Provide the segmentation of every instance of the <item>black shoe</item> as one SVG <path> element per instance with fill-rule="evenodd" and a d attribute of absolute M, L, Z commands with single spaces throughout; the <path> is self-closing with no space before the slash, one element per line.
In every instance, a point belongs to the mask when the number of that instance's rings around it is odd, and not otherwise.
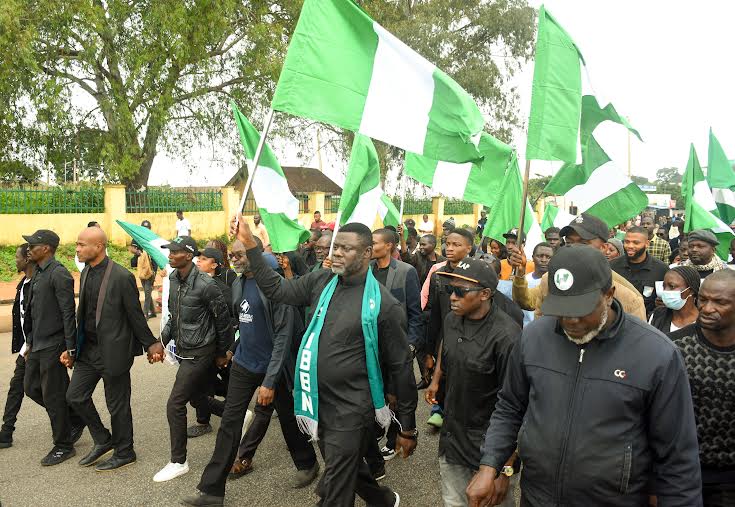
<path fill-rule="evenodd" d="M 101 472 L 112 471 L 135 463 L 137 459 L 135 454 L 130 455 L 132 456 L 126 457 L 119 457 L 114 455 L 110 458 L 96 465 L 95 470 Z"/>
<path fill-rule="evenodd" d="M 197 423 L 197 424 L 190 426 L 187 430 L 187 438 L 194 438 L 199 437 L 212 432 L 213 431 L 212 427 L 209 423 L 201 424 Z"/>
<path fill-rule="evenodd" d="M 76 455 L 74 448 L 64 450 L 59 448 L 55 446 L 41 461 L 41 466 L 51 466 L 59 464 Z"/>
<path fill-rule="evenodd" d="M 4 431 L 0 431 L 0 449 L 4 448 L 8 448 L 12 446 L 13 439 L 12 438 L 12 432 Z"/>
<path fill-rule="evenodd" d="M 320 466 L 318 460 L 312 468 L 303 470 L 298 470 L 295 475 L 292 484 L 292 488 L 297 489 L 304 488 L 312 483 L 318 475 L 319 470 Z"/>
<path fill-rule="evenodd" d="M 371 470 L 371 474 L 376 481 L 379 481 L 386 477 L 386 471 L 385 466 L 382 466 L 375 469 L 376 470 Z"/>
<path fill-rule="evenodd" d="M 113 446 L 109 442 L 101 445 L 94 445 L 91 451 L 83 458 L 78 462 L 82 466 L 90 466 L 96 462 L 106 454 L 112 450 Z"/>
<path fill-rule="evenodd" d="M 72 444 L 75 444 L 81 437 L 83 433 L 85 426 L 81 425 L 82 426 L 72 427 L 71 432 L 71 438 Z"/>
<path fill-rule="evenodd" d="M 182 499 L 181 504 L 186 506 L 197 507 L 222 507 L 224 504 L 224 497 L 209 495 L 197 490 L 197 494 Z"/>

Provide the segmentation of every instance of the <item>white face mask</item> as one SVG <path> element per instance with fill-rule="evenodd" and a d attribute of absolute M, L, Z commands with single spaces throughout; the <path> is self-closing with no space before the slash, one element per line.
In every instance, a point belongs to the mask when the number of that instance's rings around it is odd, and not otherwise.
<path fill-rule="evenodd" d="M 679 310 L 685 305 L 686 301 L 690 296 L 685 297 L 687 298 L 682 298 L 682 293 L 689 288 L 687 288 L 681 291 L 671 290 L 665 290 L 660 293 L 662 301 L 667 308 L 674 310 Z"/>

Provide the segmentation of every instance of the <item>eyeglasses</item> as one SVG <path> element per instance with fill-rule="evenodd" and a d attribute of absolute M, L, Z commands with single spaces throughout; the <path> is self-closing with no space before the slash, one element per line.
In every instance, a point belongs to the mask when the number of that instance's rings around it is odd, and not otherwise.
<path fill-rule="evenodd" d="M 453 293 L 457 298 L 462 298 L 471 292 L 476 292 L 481 291 L 486 289 L 482 287 L 474 288 L 461 287 L 449 285 L 445 285 L 445 291 L 450 297 Z"/>
<path fill-rule="evenodd" d="M 230 260 L 244 258 L 245 256 L 245 254 L 241 253 L 231 253 L 227 256 Z"/>

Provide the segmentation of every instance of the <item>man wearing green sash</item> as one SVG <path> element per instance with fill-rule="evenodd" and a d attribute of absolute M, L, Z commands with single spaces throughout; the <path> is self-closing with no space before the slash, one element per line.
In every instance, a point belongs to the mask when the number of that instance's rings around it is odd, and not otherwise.
<path fill-rule="evenodd" d="M 396 452 L 405 456 L 411 455 L 416 446 L 415 414 L 417 394 L 412 367 L 412 356 L 406 337 L 406 315 L 398 301 L 375 278 L 368 268 L 372 254 L 372 232 L 362 224 L 352 223 L 340 228 L 335 237 L 331 269 L 318 270 L 296 279 L 283 279 L 264 262 L 250 229 L 243 217 L 239 214 L 236 222 L 233 218 L 231 232 L 245 246 L 253 275 L 260 289 L 270 300 L 296 306 L 310 306 L 309 324 L 300 346 L 296 361 L 294 398 L 297 420 L 302 431 L 316 439 L 325 462 L 325 471 L 318 489 L 322 505 L 332 507 L 353 507 L 356 492 L 369 506 L 399 506 L 399 494 L 377 484 L 363 459 L 373 438 L 375 421 L 387 428 L 394 415 L 401 429 L 396 441 Z M 391 379 L 398 400 L 395 415 L 385 404 L 381 365 Z"/>

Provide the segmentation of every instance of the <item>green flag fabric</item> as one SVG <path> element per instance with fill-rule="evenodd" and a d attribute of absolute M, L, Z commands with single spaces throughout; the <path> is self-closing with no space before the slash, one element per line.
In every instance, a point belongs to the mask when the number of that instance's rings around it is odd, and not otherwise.
<path fill-rule="evenodd" d="M 405 158 L 405 170 L 407 175 L 447 197 L 460 199 L 489 207 L 493 206 L 513 152 L 511 147 L 483 131 L 478 147 L 484 158 L 480 163 L 467 162 L 463 164 L 434 160 L 407 152 Z"/>
<path fill-rule="evenodd" d="M 299 203 L 290 190 L 284 174 L 274 154 L 266 143 L 263 148 L 256 173 L 253 178 L 251 189 L 263 222 L 268 232 L 273 252 L 279 253 L 297 250 L 300 244 L 308 240 L 311 234 L 298 221 Z M 246 156 L 249 172 L 254 170 L 252 164 L 260 138 L 258 131 L 239 110 L 233 101 L 232 107 L 240 138 Z"/>
<path fill-rule="evenodd" d="M 720 218 L 718 208 L 708 183 L 705 178 L 695 148 L 691 143 L 689 157 L 682 182 L 682 196 L 692 196 L 693 201 L 695 202 L 705 210 Z"/>
<path fill-rule="evenodd" d="M 577 159 L 582 94 L 581 65 L 585 62 L 574 41 L 542 5 L 539 11 L 530 115 L 529 119 L 526 151 L 525 155 L 526 159 L 555 160 L 574 163 Z"/>
<path fill-rule="evenodd" d="M 353 222 L 362 223 L 372 229 L 377 215 L 381 217 L 384 225 L 398 225 L 399 221 L 398 211 L 390 200 L 385 195 L 380 185 L 380 169 L 378 155 L 370 138 L 360 134 L 355 134 L 349 163 L 345 181 L 340 199 L 339 210 L 341 214 L 340 225 Z"/>
<path fill-rule="evenodd" d="M 350 0 L 306 0 L 290 43 L 272 103 L 273 109 L 341 127 L 433 159 L 460 163 L 480 159 L 476 144 L 484 124 L 483 116 L 471 96 L 447 75 L 371 19 L 356 3 Z"/>
<path fill-rule="evenodd" d="M 713 195 L 721 219 L 727 224 L 732 224 L 735 220 L 735 170 L 733 170 L 733 164 L 728 159 L 721 145 L 713 133 L 711 128 L 709 134 L 708 161 L 707 181 Z"/>
<path fill-rule="evenodd" d="M 160 237 L 151 230 L 142 226 L 126 222 L 116 219 L 116 223 L 131 236 L 134 241 L 144 250 L 148 253 L 151 258 L 161 269 L 165 269 L 169 265 L 168 257 L 169 251 L 160 247 L 169 243 L 170 241 Z"/>

